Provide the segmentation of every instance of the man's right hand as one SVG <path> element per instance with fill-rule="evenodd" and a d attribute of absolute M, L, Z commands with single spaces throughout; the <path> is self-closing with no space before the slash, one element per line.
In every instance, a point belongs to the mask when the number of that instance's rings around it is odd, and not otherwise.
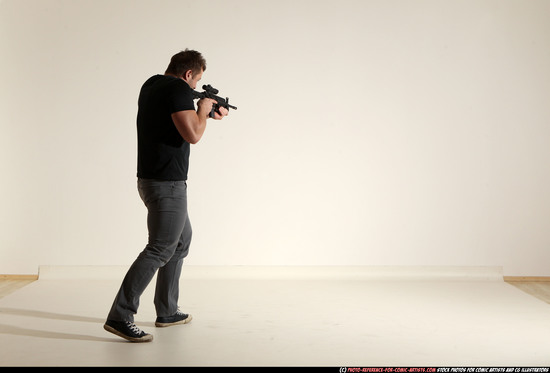
<path fill-rule="evenodd" d="M 215 100 L 207 98 L 202 98 L 204 99 L 200 99 L 197 103 L 198 108 L 197 112 L 199 116 L 207 118 L 209 117 L 211 110 L 212 112 L 212 107 L 217 103 Z"/>

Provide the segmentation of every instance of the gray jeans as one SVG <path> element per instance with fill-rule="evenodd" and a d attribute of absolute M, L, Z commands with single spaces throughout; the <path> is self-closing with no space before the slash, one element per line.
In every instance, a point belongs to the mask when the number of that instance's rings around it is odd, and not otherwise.
<path fill-rule="evenodd" d="M 166 181 L 143 179 L 138 179 L 138 188 L 139 194 L 148 210 L 147 221 L 149 235 L 148 243 L 129 269 L 117 294 L 111 309 L 108 315 L 108 319 L 119 321 L 133 321 L 134 316 L 137 312 L 140 297 L 158 270 L 155 292 L 154 301 L 157 316 L 162 317 L 170 316 L 176 313 L 178 307 L 179 289 L 179 281 L 184 258 L 188 255 L 192 232 L 187 210 L 187 185 L 185 181 Z"/>

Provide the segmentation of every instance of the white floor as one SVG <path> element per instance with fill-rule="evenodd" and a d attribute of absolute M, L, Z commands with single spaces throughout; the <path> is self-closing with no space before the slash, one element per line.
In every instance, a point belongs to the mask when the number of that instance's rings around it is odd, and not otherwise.
<path fill-rule="evenodd" d="M 135 344 L 127 342 L 103 330 L 104 320 L 126 268 L 62 267 L 41 267 L 39 280 L 0 300 L 0 366 L 349 366 L 381 366 L 385 367 L 432 366 L 458 367 L 473 366 L 550 366 L 550 305 L 527 294 L 504 282 L 498 268 L 382 268 L 360 267 L 295 267 L 291 268 L 205 267 L 187 266 L 182 277 L 181 309 L 194 315 L 191 324 L 155 329 L 151 285 L 143 296 L 136 322 L 141 328 L 155 335 L 153 343 Z"/>

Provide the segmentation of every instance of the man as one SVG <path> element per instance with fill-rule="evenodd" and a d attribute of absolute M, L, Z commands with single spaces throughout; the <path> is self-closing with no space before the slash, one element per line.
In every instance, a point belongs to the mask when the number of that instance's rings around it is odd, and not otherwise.
<path fill-rule="evenodd" d="M 117 294 L 103 329 L 133 342 L 152 342 L 153 336 L 139 329 L 134 323 L 133 317 L 137 312 L 140 297 L 158 270 L 154 300 L 157 317 L 155 325 L 161 327 L 188 323 L 192 316 L 178 310 L 179 282 L 183 260 L 188 254 L 192 232 L 187 211 L 186 183 L 189 163 L 190 144 L 196 144 L 204 134 L 207 121 L 215 101 L 210 99 L 200 99 L 195 110 L 192 93 L 206 68 L 206 62 L 199 52 L 187 49 L 173 56 L 164 75 L 156 75 L 148 79 L 141 88 L 138 103 L 137 130 L 138 136 L 138 189 L 140 196 L 148 210 L 147 221 L 149 235 L 148 243 L 129 269 Z M 224 107 L 214 114 L 214 119 L 221 119 L 229 113 Z"/>

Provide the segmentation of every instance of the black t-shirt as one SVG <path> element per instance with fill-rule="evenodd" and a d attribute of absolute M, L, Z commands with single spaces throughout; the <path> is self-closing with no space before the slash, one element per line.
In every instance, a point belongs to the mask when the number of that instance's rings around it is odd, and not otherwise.
<path fill-rule="evenodd" d="M 186 82 L 181 79 L 169 76 L 155 75 L 147 80 L 141 88 L 138 103 L 137 128 L 138 140 L 138 169 L 137 174 L 138 178 L 165 180 L 187 180 L 188 167 L 189 163 L 190 144 L 183 139 L 172 121 L 171 114 L 179 111 L 190 110 L 195 110 L 193 99 L 192 90 Z"/>

